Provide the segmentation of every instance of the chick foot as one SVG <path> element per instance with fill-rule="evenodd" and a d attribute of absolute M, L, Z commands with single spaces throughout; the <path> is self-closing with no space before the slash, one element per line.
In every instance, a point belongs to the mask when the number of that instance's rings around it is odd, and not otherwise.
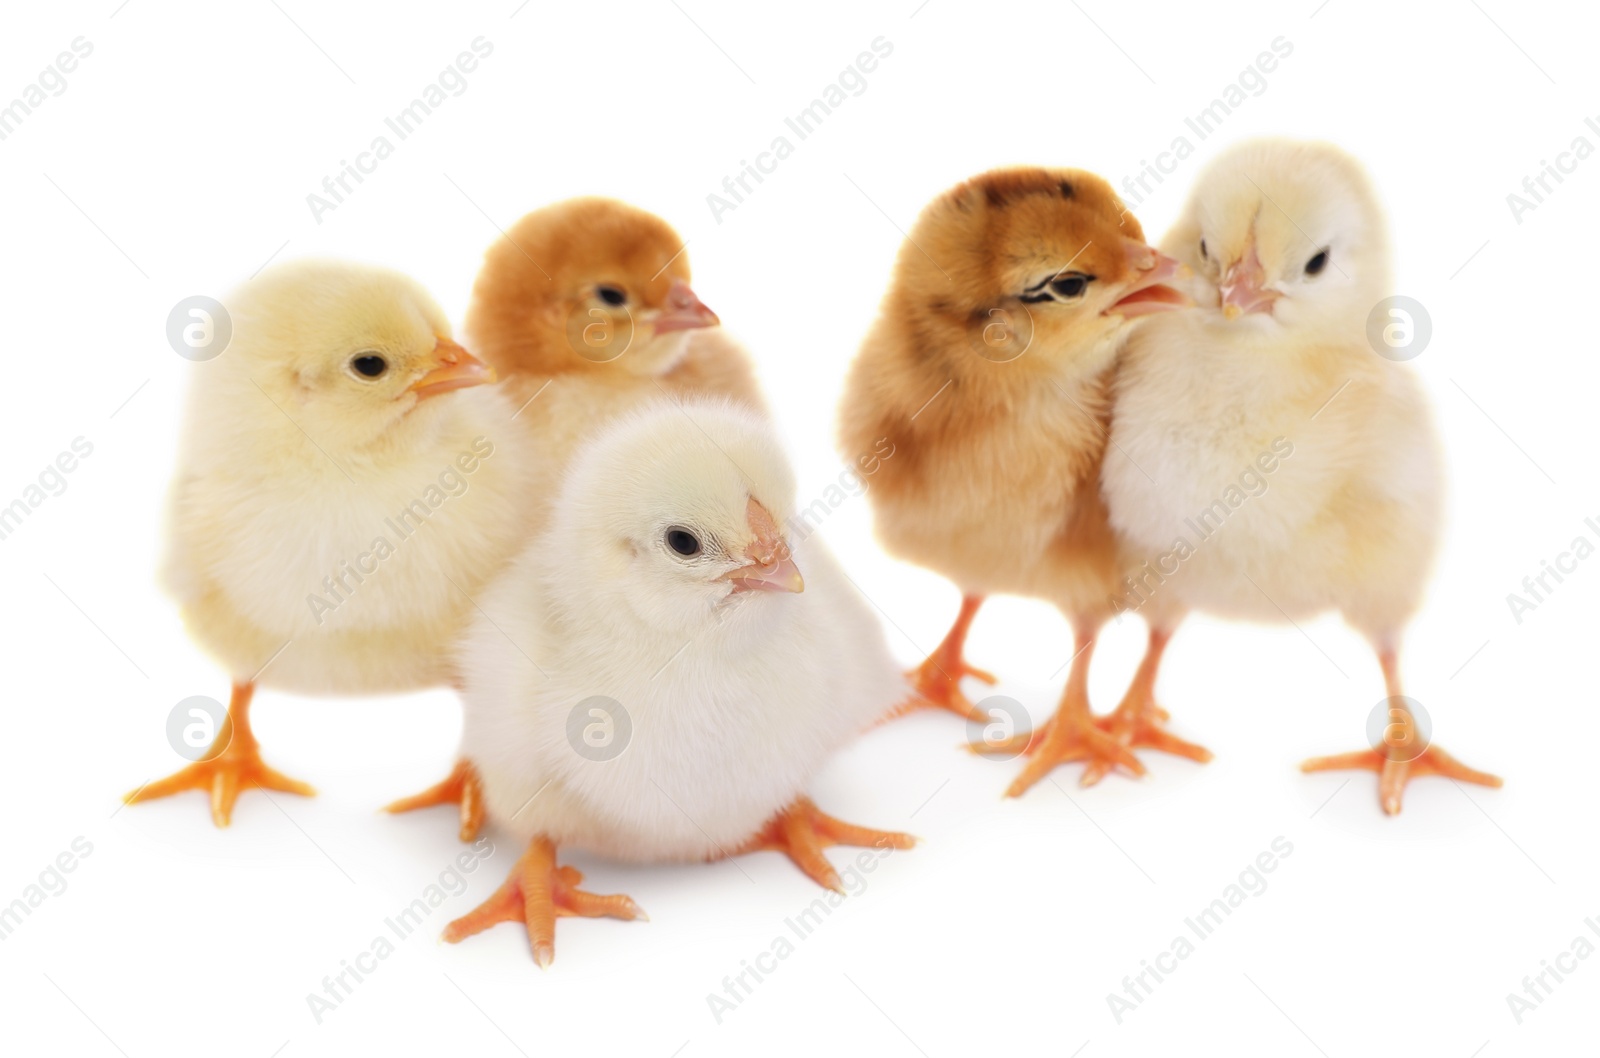
<path fill-rule="evenodd" d="M 1408 782 L 1413 778 L 1436 776 L 1497 788 L 1503 785 L 1503 780 L 1492 774 L 1476 770 L 1466 766 L 1436 746 L 1429 746 L 1411 760 L 1392 759 L 1386 750 L 1375 749 L 1308 759 L 1299 766 L 1306 773 L 1339 770 L 1362 769 L 1376 772 L 1380 775 L 1379 791 L 1382 808 L 1386 814 L 1395 815 L 1401 811 L 1403 795 Z"/>
<path fill-rule="evenodd" d="M 1061 711 L 1036 732 L 1000 745 L 975 744 L 969 747 L 978 754 L 1017 749 L 1018 742 L 1029 759 L 1023 770 L 1006 790 L 1005 797 L 1019 797 L 1059 765 L 1083 761 L 1090 763 L 1079 784 L 1089 786 L 1119 765 L 1136 776 L 1145 775 L 1145 767 L 1125 743 L 1103 729 L 1111 718 L 1100 720 L 1090 715 L 1086 707 L 1080 709 L 1064 704 Z"/>
<path fill-rule="evenodd" d="M 982 600 L 982 596 L 965 596 L 956 620 L 946 637 L 921 665 L 905 674 L 912 683 L 913 694 L 885 717 L 884 722 L 924 708 L 942 708 L 966 719 L 984 722 L 988 720 L 960 690 L 960 681 L 969 675 L 991 685 L 998 681 L 993 674 L 970 665 L 964 660 L 963 649 L 968 631 Z"/>
<path fill-rule="evenodd" d="M 304 796 L 314 796 L 314 789 L 308 784 L 286 777 L 261 761 L 258 744 L 249 725 L 248 712 L 254 684 L 234 684 L 227 717 L 211 748 L 215 753 L 165 778 L 148 783 L 125 795 L 124 803 L 131 804 L 152 800 L 195 788 L 209 793 L 213 823 L 218 827 L 227 827 L 240 790 L 248 785 Z"/>
<path fill-rule="evenodd" d="M 462 842 L 473 842 L 482 828 L 485 816 L 481 782 L 473 765 L 465 760 L 459 760 L 446 779 L 418 794 L 397 800 L 385 807 L 386 812 L 399 813 L 446 804 L 456 804 L 459 808 L 460 825 L 459 836 Z"/>
<path fill-rule="evenodd" d="M 771 820 L 755 835 L 730 854 L 735 855 L 757 851 L 777 851 L 785 853 L 806 875 L 823 887 L 844 893 L 840 878 L 823 853 L 825 849 L 839 845 L 869 848 L 909 849 L 916 844 L 916 838 L 903 833 L 878 830 L 842 822 L 821 812 L 809 798 L 801 797 Z"/>
<path fill-rule="evenodd" d="M 1164 725 L 1171 715 L 1152 700 L 1123 702 L 1111 715 L 1093 720 L 1096 727 L 1127 748 L 1151 748 L 1201 763 L 1209 762 L 1214 755 L 1205 748 L 1172 735 Z M 1090 761 L 1079 783 L 1085 787 L 1094 785 L 1113 770 L 1115 762 L 1099 759 Z"/>
<path fill-rule="evenodd" d="M 555 845 L 547 838 L 536 836 L 500 888 L 476 909 L 448 924 L 442 938 L 449 943 L 456 943 L 502 922 L 519 922 L 525 925 L 535 962 L 544 969 L 553 961 L 555 920 L 559 917 L 610 917 L 623 920 L 649 920 L 635 902 L 625 895 L 599 895 L 580 890 L 581 872 L 570 866 L 555 866 Z"/>

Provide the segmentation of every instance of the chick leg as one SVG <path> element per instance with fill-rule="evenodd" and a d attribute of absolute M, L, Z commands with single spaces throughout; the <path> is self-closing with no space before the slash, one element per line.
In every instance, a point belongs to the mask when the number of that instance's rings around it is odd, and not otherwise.
<path fill-rule="evenodd" d="M 254 688 L 251 682 L 233 683 L 227 717 L 211 748 L 211 755 L 163 779 L 146 784 L 126 795 L 124 801 L 129 804 L 160 798 L 185 790 L 197 789 L 209 792 L 213 822 L 218 828 L 229 825 L 233 808 L 242 785 L 253 784 L 264 789 L 309 796 L 314 794 L 312 786 L 290 779 L 264 764 L 260 757 L 258 744 L 250 726 L 248 714 Z"/>
<path fill-rule="evenodd" d="M 398 813 L 445 804 L 454 804 L 459 806 L 460 825 L 459 836 L 462 842 L 473 842 L 481 830 L 485 816 L 481 783 L 473 764 L 463 759 L 456 763 L 449 776 L 439 783 L 418 794 L 397 800 L 386 806 L 385 812 Z"/>
<path fill-rule="evenodd" d="M 777 851 L 785 853 L 810 878 L 826 888 L 843 892 L 840 878 L 823 853 L 826 848 L 841 845 L 871 848 L 910 849 L 916 842 L 915 838 L 902 833 L 877 830 L 845 823 L 822 813 L 808 797 L 800 797 L 791 805 L 776 815 L 758 832 L 730 854 L 735 855 L 757 851 Z"/>
<path fill-rule="evenodd" d="M 1062 699 L 1055 715 L 1029 738 L 1025 750 L 1030 759 L 1006 792 L 1006 797 L 1018 797 L 1059 765 L 1081 760 L 1106 762 L 1108 766 L 1120 765 L 1137 775 L 1145 774 L 1145 767 L 1128 748 L 1099 727 L 1093 717 L 1087 690 L 1089 664 L 1097 638 L 1097 623 L 1081 619 L 1076 623 L 1075 650 Z M 985 752 L 990 747 L 973 745 L 974 752 Z"/>
<path fill-rule="evenodd" d="M 1310 759 L 1300 765 L 1302 772 L 1356 769 L 1375 770 L 1380 776 L 1380 802 L 1385 813 L 1393 815 L 1400 813 L 1406 784 L 1414 777 L 1439 776 L 1496 788 L 1504 785 L 1499 777 L 1467 767 L 1438 747 L 1430 744 L 1418 751 L 1420 736 L 1412 713 L 1401 691 L 1396 652 L 1392 649 L 1380 649 L 1379 656 L 1389 696 L 1390 723 L 1385 727 L 1381 748 Z"/>
<path fill-rule="evenodd" d="M 625 895 L 597 895 L 576 888 L 584 876 L 572 866 L 557 867 L 555 844 L 546 837 L 536 836 L 500 888 L 475 910 L 449 923 L 442 936 L 445 941 L 453 944 L 502 922 L 522 922 L 525 926 L 536 964 L 545 969 L 553 960 L 555 919 L 562 916 L 609 917 L 625 920 L 649 919 L 633 900 Z"/>
<path fill-rule="evenodd" d="M 1203 747 L 1178 738 L 1167 731 L 1163 725 L 1171 716 L 1155 701 L 1154 690 L 1161 658 L 1172 635 L 1172 629 L 1151 626 L 1147 651 L 1123 700 L 1110 716 L 1096 719 L 1096 725 L 1127 747 L 1148 747 L 1203 763 L 1213 758 L 1211 752 Z M 1114 763 L 1102 758 L 1089 762 L 1082 779 L 1082 785 L 1089 786 L 1096 783 L 1113 769 Z"/>
<path fill-rule="evenodd" d="M 982 596 L 967 595 L 963 597 L 961 607 L 955 622 L 944 639 L 921 665 L 905 674 L 912 680 L 914 696 L 895 709 L 886 720 L 923 708 L 943 708 L 963 717 L 982 721 L 986 719 L 961 692 L 959 680 L 969 675 L 989 684 L 996 683 L 996 677 L 967 663 L 963 656 L 964 645 L 971 624 L 983 600 Z"/>

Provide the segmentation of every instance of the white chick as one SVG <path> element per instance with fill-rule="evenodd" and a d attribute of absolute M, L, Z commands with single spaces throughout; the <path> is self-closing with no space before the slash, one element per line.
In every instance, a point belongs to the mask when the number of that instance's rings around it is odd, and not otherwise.
<path fill-rule="evenodd" d="M 821 852 L 832 843 L 905 849 L 911 838 L 842 823 L 819 812 L 803 791 L 826 757 L 895 703 L 905 690 L 874 614 L 815 536 L 791 550 L 779 528 L 794 512 L 794 478 L 769 427 L 753 413 L 727 403 L 661 401 L 610 424 L 575 455 L 546 531 L 489 591 L 460 651 L 466 708 L 463 753 L 481 776 L 489 817 L 530 846 L 499 893 L 445 932 L 454 942 L 501 921 L 526 922 L 536 961 L 544 967 L 553 956 L 553 917 L 570 914 L 639 917 L 632 900 L 581 893 L 575 869 L 555 867 L 555 848 L 570 845 L 628 862 L 703 861 L 762 847 L 783 850 L 815 881 L 837 889 L 840 880 Z"/>
<path fill-rule="evenodd" d="M 453 680 L 452 649 L 474 607 L 471 598 L 523 543 L 521 527 L 528 518 L 531 442 L 510 421 L 516 405 L 490 386 L 494 373 L 451 340 L 449 322 L 430 296 L 409 278 L 388 270 L 339 262 L 305 261 L 279 265 L 242 286 L 226 303 L 232 319 L 232 341 L 217 358 L 196 365 L 171 505 L 165 577 L 193 637 L 227 668 L 234 682 L 228 717 L 205 759 L 129 795 L 128 801 L 146 800 L 193 788 L 209 792 L 214 823 L 226 826 L 241 785 L 311 794 L 262 763 L 247 710 L 256 684 L 309 694 L 389 693 L 445 684 Z"/>
<path fill-rule="evenodd" d="M 1201 309 L 1153 317 L 1133 335 L 1120 360 L 1110 444 L 1128 457 L 1105 461 L 1102 486 L 1113 524 L 1133 558 L 1122 604 L 1150 620 L 1150 650 L 1117 714 L 1119 737 L 1134 739 L 1161 712 L 1152 695 L 1161 651 L 1184 612 L 1193 609 L 1239 618 L 1282 623 L 1335 608 L 1374 645 L 1384 674 L 1391 720 L 1382 747 L 1308 762 L 1303 769 L 1368 768 L 1379 772 L 1383 810 L 1398 813 L 1409 777 L 1437 774 L 1497 786 L 1499 779 L 1462 766 L 1436 746 L 1422 746 L 1401 687 L 1398 658 L 1402 631 L 1420 602 L 1440 529 L 1442 462 L 1425 400 L 1409 368 L 1375 352 L 1366 335 L 1368 315 L 1392 291 L 1385 223 L 1366 175 L 1352 158 L 1329 145 L 1264 139 L 1239 145 L 1212 162 L 1161 249 L 1191 265 L 1214 289 Z"/>

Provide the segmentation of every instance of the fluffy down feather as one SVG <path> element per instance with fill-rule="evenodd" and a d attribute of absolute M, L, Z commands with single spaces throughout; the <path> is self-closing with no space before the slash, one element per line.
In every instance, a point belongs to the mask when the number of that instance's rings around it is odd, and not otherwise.
<path fill-rule="evenodd" d="M 781 525 L 793 514 L 794 480 L 775 438 L 752 412 L 726 403 L 660 401 L 616 420 L 586 445 L 569 469 L 549 528 L 492 587 L 460 651 L 467 684 L 463 754 L 479 769 L 491 817 L 520 837 L 539 836 L 625 860 L 702 860 L 735 849 L 799 795 L 826 756 L 883 712 L 903 689 L 874 616 L 815 536 L 796 544 L 791 557 L 806 579 L 803 593 L 735 592 L 725 577 L 752 539 L 751 500 Z M 599 763 L 575 752 L 568 725 L 592 723 L 585 702 L 596 695 L 619 703 L 631 722 L 631 739 L 618 757 Z M 663 541 L 673 527 L 690 529 L 705 547 L 692 561 L 675 554 Z"/>

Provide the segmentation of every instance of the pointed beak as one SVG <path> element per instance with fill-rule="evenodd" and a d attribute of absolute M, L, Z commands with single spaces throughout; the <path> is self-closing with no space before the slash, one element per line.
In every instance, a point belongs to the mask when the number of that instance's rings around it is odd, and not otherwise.
<path fill-rule="evenodd" d="M 1265 274 L 1252 239 L 1244 256 L 1230 267 L 1225 274 L 1220 289 L 1222 307 L 1227 318 L 1234 319 L 1244 315 L 1260 313 L 1271 315 L 1275 301 L 1280 295 L 1278 291 L 1265 288 Z"/>
<path fill-rule="evenodd" d="M 1113 314 L 1129 318 L 1187 307 L 1193 304 L 1188 297 L 1173 287 L 1165 285 L 1165 281 L 1179 275 L 1183 267 L 1180 262 L 1142 243 L 1130 242 L 1127 246 L 1127 252 L 1137 276 L 1116 303 L 1105 310 L 1105 314 Z"/>
<path fill-rule="evenodd" d="M 717 315 L 700 301 L 688 284 L 680 279 L 674 279 L 669 290 L 665 306 L 653 321 L 654 334 L 659 335 L 678 331 L 705 328 L 719 325 L 720 321 Z"/>
<path fill-rule="evenodd" d="M 729 571 L 720 578 L 732 582 L 734 592 L 749 591 L 789 592 L 798 593 L 804 590 L 803 579 L 791 556 L 789 546 L 769 512 L 752 497 L 748 502 L 747 519 L 754 538 L 744 553 L 750 564 Z"/>
<path fill-rule="evenodd" d="M 450 339 L 439 337 L 432 352 L 437 366 L 411 385 L 407 391 L 416 394 L 419 400 L 460 389 L 493 382 L 497 379 L 493 368 L 474 357 L 465 349 Z"/>

